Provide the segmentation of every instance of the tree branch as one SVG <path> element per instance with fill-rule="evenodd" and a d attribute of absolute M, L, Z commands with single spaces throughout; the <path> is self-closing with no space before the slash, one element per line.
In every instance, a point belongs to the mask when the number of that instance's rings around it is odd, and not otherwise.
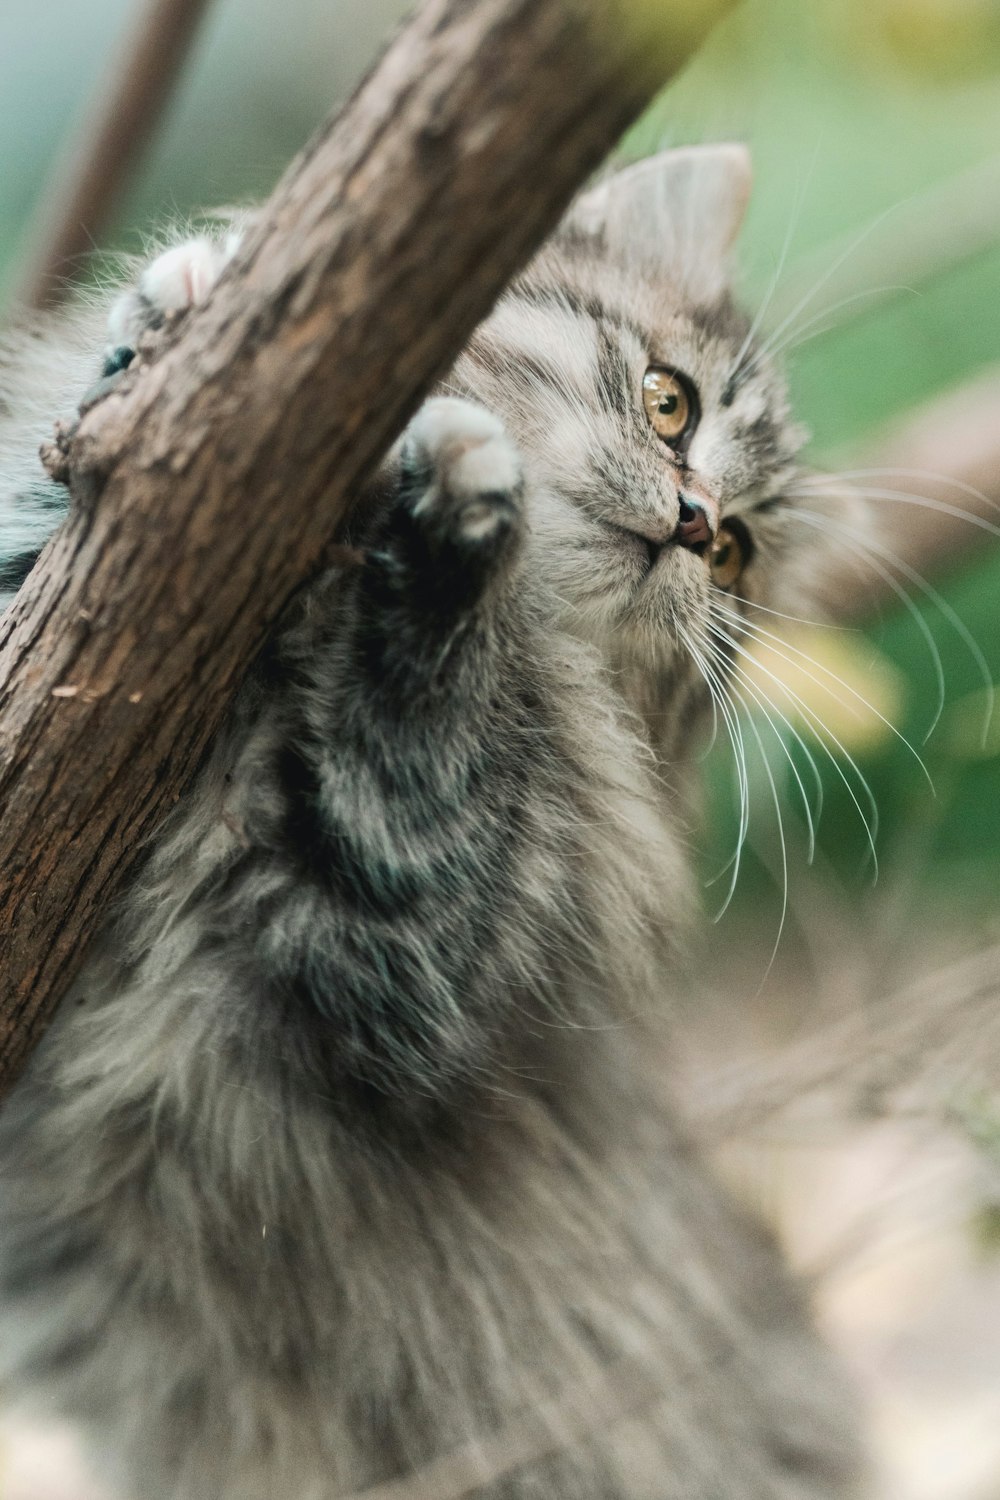
<path fill-rule="evenodd" d="M 205 307 L 188 320 L 160 358 L 87 413 L 68 448 L 74 510 L 0 627 L 0 970 L 4 978 L 0 1032 L 0 1079 L 8 1081 L 31 1049 L 137 848 L 192 774 L 247 663 L 290 594 L 316 568 L 352 496 L 509 278 L 553 225 L 574 191 L 671 70 L 692 50 L 726 0 L 601 0 L 427 0 L 337 121 L 319 134 L 280 183 L 249 240 Z"/>
<path fill-rule="evenodd" d="M 210 0 L 148 0 L 137 26 L 129 33 L 83 126 L 73 131 L 71 147 L 58 162 L 43 192 L 37 221 L 28 231 L 27 269 L 23 285 L 15 294 L 15 301 L 36 309 L 55 307 L 67 293 L 69 277 L 106 231 L 125 187 L 166 109 Z"/>
<path fill-rule="evenodd" d="M 758 1058 L 722 1070 L 702 1068 L 689 1083 L 689 1117 L 701 1141 L 714 1145 L 728 1139 L 746 1139 L 770 1125 L 775 1117 L 802 1106 L 815 1119 L 818 1101 L 830 1121 L 916 1113 L 943 1122 L 956 1118 L 962 1104 L 994 1097 L 1000 1078 L 1000 1010 L 996 1002 L 1000 944 L 958 959 L 892 994 L 866 997 L 866 1003 L 812 1035 L 780 1047 L 769 1059 Z"/>
<path fill-rule="evenodd" d="M 850 468 L 860 476 L 856 483 L 894 492 L 898 498 L 876 497 L 877 539 L 914 571 L 935 577 L 967 560 L 972 550 L 995 547 L 1000 523 L 1000 370 L 994 369 L 935 399 L 907 416 L 886 433 L 880 445 Z M 845 618 L 864 620 L 884 605 L 896 605 L 897 597 L 880 575 L 848 561 L 837 583 L 837 610 Z"/>
<path fill-rule="evenodd" d="M 836 332 L 906 295 L 913 296 L 921 285 L 938 280 L 978 257 L 994 251 L 1000 237 L 1000 157 L 994 155 L 895 204 L 859 231 L 856 225 L 797 259 L 776 289 L 765 328 L 779 328 L 788 319 L 792 328 L 814 318 L 821 325 L 809 338 Z"/>

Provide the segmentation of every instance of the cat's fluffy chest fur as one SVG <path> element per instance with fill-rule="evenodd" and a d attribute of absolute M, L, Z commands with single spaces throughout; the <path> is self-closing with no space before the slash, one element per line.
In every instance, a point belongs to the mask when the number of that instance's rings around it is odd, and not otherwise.
<path fill-rule="evenodd" d="M 366 561 L 316 585 L 260 663 L 196 787 L 169 824 L 0 1125 L 0 1359 L 15 1383 L 84 1422 L 124 1495 L 152 1500 L 329 1500 L 456 1455 L 472 1465 L 467 1491 L 520 1500 L 832 1500 L 849 1495 L 855 1467 L 851 1409 L 765 1239 L 727 1201 L 686 1146 L 665 1105 L 648 1024 L 667 996 L 691 896 L 686 843 L 687 755 L 725 659 L 711 644 L 723 535 L 734 537 L 746 597 L 786 598 L 808 570 L 775 505 L 798 446 L 774 372 L 740 373 L 744 326 L 728 306 L 724 262 L 745 198 L 745 160 L 732 148 L 670 155 L 646 176 L 592 193 L 463 354 L 442 392 L 421 410 L 380 481 L 381 500 L 353 537 Z M 134 302 L 115 310 L 114 342 L 131 338 Z M 180 258 L 181 294 L 194 297 L 200 262 Z M 669 444 L 655 424 L 678 420 Z"/>

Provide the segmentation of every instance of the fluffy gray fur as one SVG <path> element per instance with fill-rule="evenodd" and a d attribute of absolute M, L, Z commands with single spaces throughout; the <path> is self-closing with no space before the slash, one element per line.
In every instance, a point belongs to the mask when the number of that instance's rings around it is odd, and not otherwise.
<path fill-rule="evenodd" d="M 471 1466 L 467 1494 L 522 1500 L 844 1500 L 857 1478 L 854 1410 L 767 1238 L 722 1193 L 674 1123 L 659 1073 L 662 1022 L 693 904 L 688 852 L 689 762 L 709 701 L 700 659 L 715 589 L 705 556 L 671 543 L 685 489 L 701 487 L 746 524 L 754 546 L 738 595 L 779 609 L 811 596 L 820 568 L 813 537 L 786 524 L 799 440 L 774 366 L 739 358 L 748 327 L 729 299 L 728 258 L 748 190 L 745 153 L 726 146 L 668 154 L 591 192 L 504 298 L 386 464 L 352 537 L 366 561 L 317 581 L 273 639 L 194 788 L 167 823 L 0 1124 L 0 1366 L 14 1394 L 79 1422 L 104 1473 L 128 1500 L 333 1500 L 456 1454 Z M 53 499 L 30 465 L 40 409 L 89 381 L 63 329 L 22 347 L 8 382 L 0 519 L 7 554 L 30 552 L 53 522 Z M 649 363 L 681 369 L 697 389 L 702 417 L 682 466 L 650 430 L 640 393 Z M 171 299 L 155 276 L 114 308 L 111 341 L 118 344 Z"/>

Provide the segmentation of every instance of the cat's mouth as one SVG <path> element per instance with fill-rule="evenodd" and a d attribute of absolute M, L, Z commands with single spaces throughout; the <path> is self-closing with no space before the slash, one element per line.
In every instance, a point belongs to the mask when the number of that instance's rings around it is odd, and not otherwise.
<path fill-rule="evenodd" d="M 703 620 L 709 592 L 710 572 L 705 548 L 695 550 L 671 540 L 662 541 L 620 523 L 605 521 L 605 525 L 613 538 L 620 569 L 616 629 L 630 634 L 638 630 L 644 649 L 661 652 L 666 642 L 678 643 L 678 633 L 697 626 Z"/>
<path fill-rule="evenodd" d="M 643 584 L 653 572 L 660 572 L 675 559 L 687 553 L 698 559 L 704 558 L 708 545 L 708 539 L 694 543 L 679 544 L 675 534 L 662 539 L 617 523 L 608 522 L 609 527 L 626 545 L 629 553 L 642 569 L 641 578 Z"/>
<path fill-rule="evenodd" d="M 629 554 L 641 566 L 643 577 L 653 571 L 663 554 L 670 544 L 667 540 L 660 540 L 615 522 L 607 522 L 608 527 L 627 549 Z"/>

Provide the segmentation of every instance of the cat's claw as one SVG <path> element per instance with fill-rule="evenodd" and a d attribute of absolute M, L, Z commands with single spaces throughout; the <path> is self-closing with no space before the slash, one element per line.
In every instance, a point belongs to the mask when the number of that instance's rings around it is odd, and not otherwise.
<path fill-rule="evenodd" d="M 474 402 L 459 398 L 441 397 L 427 401 L 407 430 L 402 462 L 416 496 L 411 505 L 411 514 L 430 530 L 473 550 L 493 551 L 520 526 L 523 477 L 520 455 L 497 417 Z"/>

